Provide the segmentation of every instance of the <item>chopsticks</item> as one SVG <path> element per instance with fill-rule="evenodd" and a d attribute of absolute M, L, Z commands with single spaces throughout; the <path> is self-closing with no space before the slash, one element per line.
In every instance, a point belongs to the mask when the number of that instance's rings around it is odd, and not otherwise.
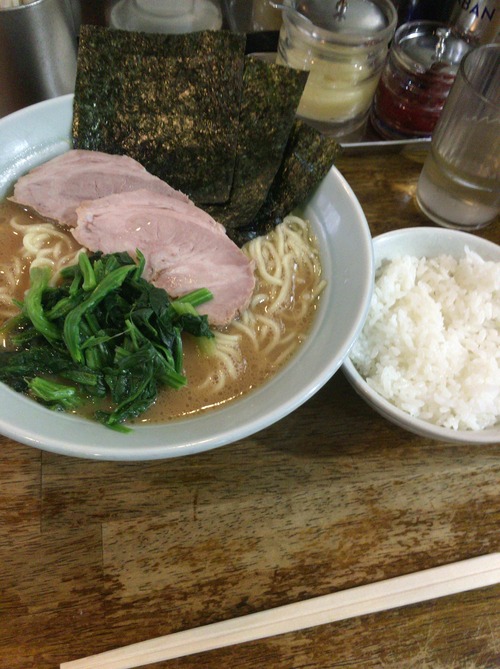
<path fill-rule="evenodd" d="M 494 553 L 365 585 L 229 620 L 175 633 L 61 664 L 59 669 L 132 669 L 153 663 L 321 625 L 345 619 L 400 607 L 500 583 L 500 553 Z"/>

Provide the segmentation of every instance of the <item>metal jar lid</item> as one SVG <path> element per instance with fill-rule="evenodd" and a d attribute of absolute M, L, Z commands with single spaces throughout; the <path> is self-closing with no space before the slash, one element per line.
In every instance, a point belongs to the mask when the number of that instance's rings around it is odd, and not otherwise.
<path fill-rule="evenodd" d="M 397 14 L 393 4 L 388 0 L 285 0 L 282 4 L 276 3 L 291 15 L 305 24 L 309 22 L 311 31 L 315 31 L 323 36 L 328 34 L 339 35 L 343 34 L 381 37 L 385 32 L 392 33 L 397 20 Z"/>
<path fill-rule="evenodd" d="M 463 57 L 472 47 L 449 26 L 438 22 L 428 21 L 416 21 L 404 24 L 396 31 L 394 51 L 403 66 L 410 71 L 421 72 L 426 72 L 435 67 L 439 64 L 441 72 L 456 72 Z"/>

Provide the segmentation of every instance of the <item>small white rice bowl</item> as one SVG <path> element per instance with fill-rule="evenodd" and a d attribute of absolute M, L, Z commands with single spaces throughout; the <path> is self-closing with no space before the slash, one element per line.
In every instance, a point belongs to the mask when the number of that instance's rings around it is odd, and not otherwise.
<path fill-rule="evenodd" d="M 473 234 L 441 228 L 424 227 L 403 229 L 381 235 L 373 239 L 376 273 L 376 281 L 370 310 L 362 331 L 343 364 L 343 370 L 351 385 L 366 402 L 387 419 L 406 430 L 428 438 L 457 443 L 481 444 L 500 443 L 500 247 Z"/>

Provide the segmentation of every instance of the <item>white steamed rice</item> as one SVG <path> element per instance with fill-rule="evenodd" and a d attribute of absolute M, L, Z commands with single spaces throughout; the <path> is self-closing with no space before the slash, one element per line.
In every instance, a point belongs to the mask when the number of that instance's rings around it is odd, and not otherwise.
<path fill-rule="evenodd" d="M 377 272 L 372 304 L 363 330 L 350 355 L 351 361 L 373 389 L 395 405 L 413 416 L 447 428 L 462 430 L 476 430 L 495 425 L 500 415 L 500 263 L 484 260 L 477 254 L 466 248 L 464 257 L 458 260 L 446 254 L 427 259 L 405 256 L 385 262 Z"/>

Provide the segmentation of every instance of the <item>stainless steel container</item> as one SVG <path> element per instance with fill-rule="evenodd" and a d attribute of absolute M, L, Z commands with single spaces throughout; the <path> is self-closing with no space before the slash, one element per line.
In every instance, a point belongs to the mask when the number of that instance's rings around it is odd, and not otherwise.
<path fill-rule="evenodd" d="M 73 92 L 75 82 L 77 58 L 77 41 L 80 19 L 78 2 L 74 0 L 35 0 L 27 4 L 0 10 L 0 117 L 36 102 L 68 93 Z"/>

